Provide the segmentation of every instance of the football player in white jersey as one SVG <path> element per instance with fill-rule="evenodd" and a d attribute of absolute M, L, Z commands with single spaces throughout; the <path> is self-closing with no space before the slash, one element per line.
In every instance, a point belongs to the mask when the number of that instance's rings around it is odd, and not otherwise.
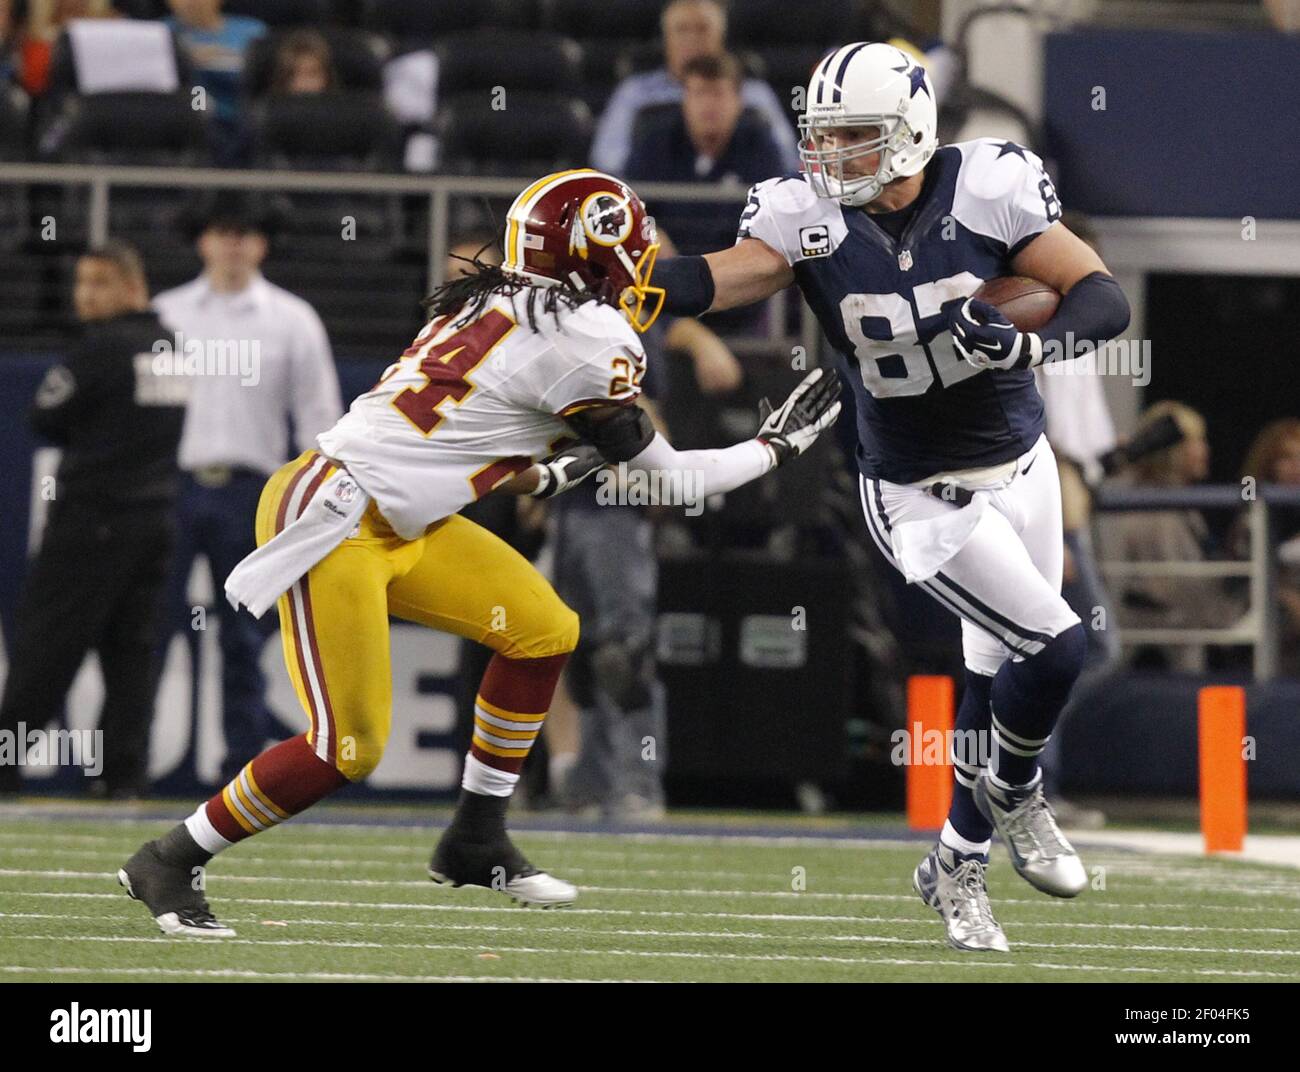
<path fill-rule="evenodd" d="M 532 866 L 507 836 L 505 815 L 521 766 L 542 727 L 560 671 L 578 641 L 578 619 L 530 563 L 493 534 L 455 512 L 477 497 L 500 491 L 544 497 L 561 492 L 608 461 L 660 475 L 688 474 L 699 497 L 732 490 L 804 452 L 839 413 L 839 379 L 815 369 L 761 425 L 756 437 L 724 449 L 677 452 L 654 428 L 637 402 L 646 358 L 639 337 L 659 313 L 664 293 L 650 282 L 658 248 L 654 225 L 633 190 L 611 176 L 583 168 L 546 176 L 523 190 L 508 212 L 501 268 L 479 264 L 477 274 L 445 284 L 426 303 L 431 320 L 404 354 L 311 449 L 270 477 L 258 508 L 255 551 L 226 578 L 226 597 L 258 614 L 277 604 L 286 662 L 308 720 L 308 730 L 253 757 L 236 778 L 166 835 L 145 845 L 119 870 L 119 880 L 168 934 L 232 935 L 213 915 L 193 876 L 213 855 L 304 810 L 347 783 L 365 778 L 379 762 L 390 728 L 389 615 L 479 641 L 495 651 L 478 689 L 474 731 L 456 814 L 436 846 L 428 873 L 438 883 L 494 888 L 525 904 L 547 907 L 572 903 L 576 888 Z"/>
<path fill-rule="evenodd" d="M 962 950 L 1006 950 L 1007 941 L 990 908 L 984 879 L 993 830 L 1005 841 L 1016 870 L 1037 889 L 1060 897 L 1076 896 L 1086 885 L 1085 871 L 1044 801 L 1038 760 L 1082 664 L 1085 646 L 1081 622 L 1061 597 L 1062 535 L 1059 486 L 1031 368 L 1046 361 L 1066 359 L 1120 333 L 1128 322 L 1128 302 L 1096 253 L 1060 223 L 1061 205 L 1038 156 L 1016 143 L 986 139 L 939 147 L 933 87 L 913 55 L 887 44 L 859 42 L 835 49 L 815 67 L 801 121 L 803 170 L 752 187 L 734 247 L 716 253 L 665 260 L 657 273 L 670 312 L 689 316 L 751 303 L 796 282 L 835 350 L 836 363 L 855 393 L 861 494 L 869 533 L 888 561 L 961 619 L 966 681 L 955 737 L 985 746 L 955 755 L 954 803 L 936 846 L 915 871 L 914 886 L 945 922 L 948 940 Z M 1020 332 L 995 307 L 969 298 L 985 279 L 1029 275 L 1063 294 L 1057 313 L 1039 332 Z"/>

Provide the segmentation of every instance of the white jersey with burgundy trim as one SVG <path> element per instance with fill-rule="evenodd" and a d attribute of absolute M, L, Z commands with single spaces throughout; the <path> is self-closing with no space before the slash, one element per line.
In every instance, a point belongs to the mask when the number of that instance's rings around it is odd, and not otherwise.
<path fill-rule="evenodd" d="M 457 329 L 454 316 L 432 320 L 398 361 L 389 367 L 374 388 L 358 397 L 338 423 L 316 438 L 321 451 L 344 464 L 401 538 L 416 539 L 432 524 L 486 494 L 573 435 L 563 417 L 590 406 L 635 403 L 646 362 L 642 344 L 620 311 L 594 300 L 574 307 L 560 301 L 556 315 L 536 307 L 534 328 L 527 306 L 530 288 L 512 296 L 495 295 L 475 320 Z"/>

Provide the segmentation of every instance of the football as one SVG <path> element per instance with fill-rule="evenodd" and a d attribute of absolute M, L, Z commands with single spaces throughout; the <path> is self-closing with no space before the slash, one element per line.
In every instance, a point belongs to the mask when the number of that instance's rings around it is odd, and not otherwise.
<path fill-rule="evenodd" d="M 1056 312 L 1061 296 L 1055 289 L 1037 280 L 1021 276 L 1010 276 L 988 280 L 971 296 L 997 307 L 1020 331 L 1039 331 Z"/>

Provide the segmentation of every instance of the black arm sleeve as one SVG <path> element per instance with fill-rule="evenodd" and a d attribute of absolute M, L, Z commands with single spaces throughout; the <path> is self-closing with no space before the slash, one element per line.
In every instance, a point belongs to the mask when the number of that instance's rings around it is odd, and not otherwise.
<path fill-rule="evenodd" d="M 1124 293 L 1113 277 L 1097 270 L 1076 283 L 1062 299 L 1055 314 L 1039 333 L 1048 353 L 1047 344 L 1052 341 L 1058 344 L 1057 352 L 1065 344 L 1067 333 L 1071 334 L 1076 342 L 1085 340 L 1097 344 L 1118 336 L 1127 327 L 1130 317 L 1130 308 Z M 1073 352 L 1063 356 L 1076 356 Z"/>
<path fill-rule="evenodd" d="M 694 317 L 705 313 L 713 303 L 715 292 L 715 285 L 709 265 L 703 256 L 679 256 L 656 263 L 652 276 L 654 284 L 665 289 L 665 311 L 675 316 Z"/>
<path fill-rule="evenodd" d="M 584 412 L 580 411 L 566 418 L 568 424 L 580 438 L 594 446 L 607 461 L 616 463 L 630 460 L 641 452 L 654 439 L 655 431 L 648 413 L 635 404 L 620 408 L 616 414 L 602 421 L 591 420 Z"/>

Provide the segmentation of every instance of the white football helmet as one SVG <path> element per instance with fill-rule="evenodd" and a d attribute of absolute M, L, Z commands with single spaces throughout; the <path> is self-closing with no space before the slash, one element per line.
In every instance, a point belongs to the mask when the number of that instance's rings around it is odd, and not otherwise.
<path fill-rule="evenodd" d="M 860 42 L 839 47 L 818 64 L 809 83 L 805 111 L 799 120 L 801 157 L 812 188 L 820 197 L 833 198 L 848 206 L 863 206 L 877 197 L 888 182 L 920 172 L 937 148 L 937 104 L 926 70 L 910 54 L 889 44 Z M 829 128 L 877 126 L 880 137 L 846 146 L 824 147 L 824 134 Z M 879 164 L 874 174 L 845 176 L 844 163 L 879 151 Z"/>

